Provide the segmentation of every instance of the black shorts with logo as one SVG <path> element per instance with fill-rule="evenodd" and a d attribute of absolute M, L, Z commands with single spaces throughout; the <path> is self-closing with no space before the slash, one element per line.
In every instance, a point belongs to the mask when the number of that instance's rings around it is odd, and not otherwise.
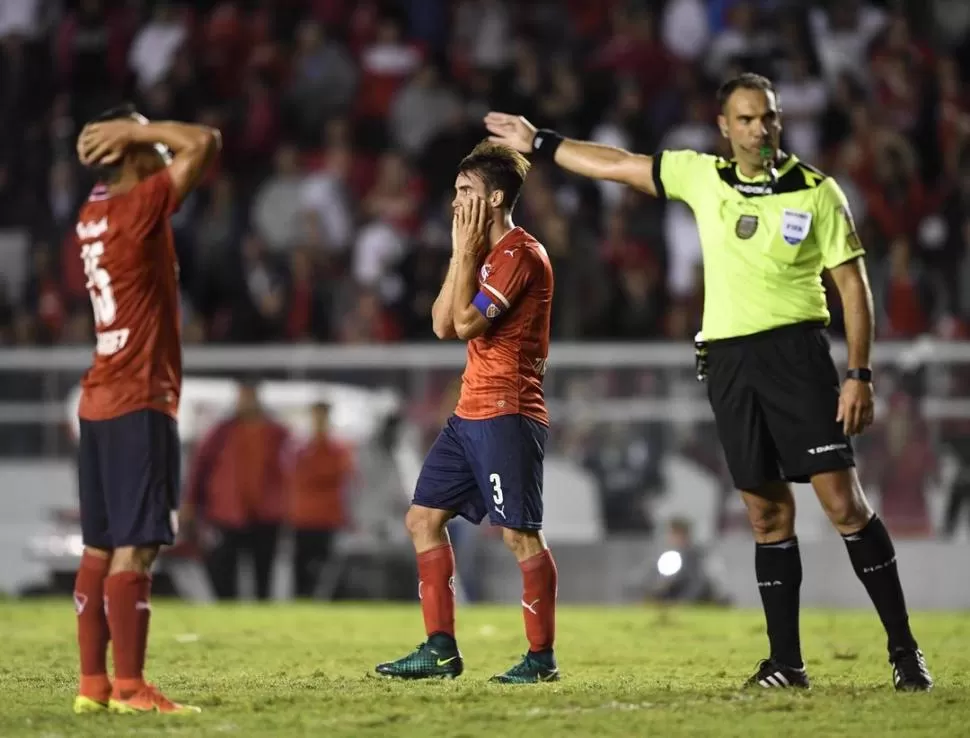
<path fill-rule="evenodd" d="M 708 346 L 708 394 L 714 413 L 719 436 L 735 486 L 739 489 L 754 491 L 769 481 L 807 482 L 814 474 L 849 468 L 855 465 L 851 443 L 836 420 L 840 387 L 839 375 L 830 355 L 830 344 L 821 323 L 800 323 L 742 337 L 711 341 Z"/>

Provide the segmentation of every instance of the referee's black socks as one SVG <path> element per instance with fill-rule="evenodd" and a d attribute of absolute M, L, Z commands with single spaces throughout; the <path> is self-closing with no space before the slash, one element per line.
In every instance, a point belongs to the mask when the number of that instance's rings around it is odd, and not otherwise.
<path fill-rule="evenodd" d="M 775 543 L 756 544 L 755 565 L 757 580 L 765 614 L 772 659 L 781 664 L 797 668 L 803 667 L 800 645 L 799 620 L 800 588 L 802 581 L 802 569 L 797 536 Z"/>
<path fill-rule="evenodd" d="M 860 531 L 843 536 L 854 570 L 866 589 L 887 632 L 889 650 L 918 648 L 910 628 L 907 610 L 898 572 L 894 547 L 886 527 L 878 516 L 874 515 Z"/>

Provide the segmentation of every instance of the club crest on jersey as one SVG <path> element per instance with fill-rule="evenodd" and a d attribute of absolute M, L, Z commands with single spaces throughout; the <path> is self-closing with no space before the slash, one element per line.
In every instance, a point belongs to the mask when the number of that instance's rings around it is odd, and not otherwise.
<path fill-rule="evenodd" d="M 491 319 L 497 318 L 500 312 L 498 306 L 493 303 L 489 304 L 486 310 L 486 318 Z"/>
<path fill-rule="evenodd" d="M 789 209 L 783 209 L 781 227 L 782 235 L 786 243 L 793 246 L 800 244 L 808 235 L 810 230 L 812 219 L 812 213 Z"/>
<path fill-rule="evenodd" d="M 758 217 L 753 215 L 741 215 L 736 222 L 735 233 L 738 238 L 746 240 L 751 238 L 757 230 L 758 226 Z"/>
<path fill-rule="evenodd" d="M 492 264 L 483 264 L 480 270 L 480 281 L 485 283 L 492 272 Z"/>

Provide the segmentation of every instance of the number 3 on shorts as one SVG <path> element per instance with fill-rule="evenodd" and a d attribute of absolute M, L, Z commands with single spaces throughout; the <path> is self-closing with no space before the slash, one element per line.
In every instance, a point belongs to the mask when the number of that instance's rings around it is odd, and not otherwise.
<path fill-rule="evenodd" d="M 489 477 L 489 480 L 492 486 L 494 492 L 493 499 L 495 505 L 502 505 L 504 499 L 504 495 L 501 483 L 501 479 L 500 475 L 496 473 L 492 473 Z"/>

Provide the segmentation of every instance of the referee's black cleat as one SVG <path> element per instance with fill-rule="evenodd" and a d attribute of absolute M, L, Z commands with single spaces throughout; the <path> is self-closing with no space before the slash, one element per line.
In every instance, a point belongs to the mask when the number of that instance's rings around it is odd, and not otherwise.
<path fill-rule="evenodd" d="M 896 691 L 929 691 L 933 685 L 933 680 L 928 670 L 924 656 L 919 649 L 895 649 L 890 655 L 889 661 L 893 666 L 893 681 Z"/>
<path fill-rule="evenodd" d="M 781 688 L 801 688 L 806 689 L 810 688 L 810 683 L 805 669 L 788 666 L 769 658 L 761 661 L 755 674 L 746 681 L 744 687 Z"/>

